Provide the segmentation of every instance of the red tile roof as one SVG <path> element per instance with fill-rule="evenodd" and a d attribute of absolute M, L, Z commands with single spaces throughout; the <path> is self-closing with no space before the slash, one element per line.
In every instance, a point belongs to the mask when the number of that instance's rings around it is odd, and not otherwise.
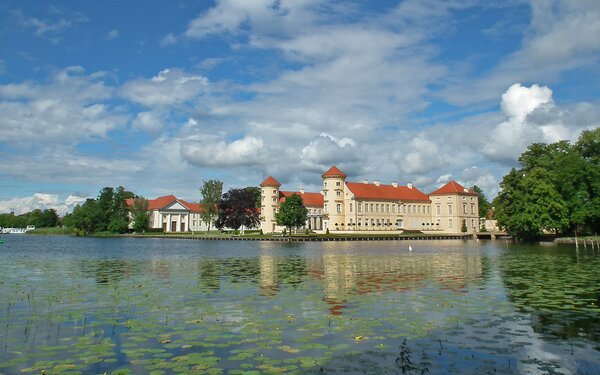
<path fill-rule="evenodd" d="M 328 177 L 339 177 L 346 178 L 347 176 L 334 165 L 328 170 L 322 174 L 322 176 L 323 178 Z"/>
<path fill-rule="evenodd" d="M 286 198 L 294 194 L 299 195 L 302 199 L 305 207 L 318 207 L 322 208 L 324 204 L 324 198 L 321 193 L 307 192 L 302 193 L 300 192 L 295 192 L 281 191 L 280 194 L 280 201 L 282 201 Z"/>
<path fill-rule="evenodd" d="M 427 195 L 422 192 L 418 189 L 414 187 L 411 189 L 406 186 L 401 186 L 395 187 L 392 185 L 380 185 L 351 182 L 347 182 L 346 185 L 357 199 L 370 200 L 392 200 L 428 202 L 430 201 Z"/>
<path fill-rule="evenodd" d="M 479 195 L 475 192 L 465 188 L 461 185 L 455 181 L 450 181 L 445 185 L 433 192 L 428 195 L 444 195 L 451 194 L 468 195 L 472 195 L 476 196 Z"/>
<path fill-rule="evenodd" d="M 269 176 L 259 185 L 262 187 L 279 187 L 282 185 L 278 181 L 271 176 Z"/>
<path fill-rule="evenodd" d="M 148 210 L 160 210 L 176 202 L 179 203 L 185 207 L 190 210 L 190 212 L 198 213 L 202 211 L 202 205 L 198 203 L 190 203 L 183 200 L 177 198 L 173 195 L 167 195 L 169 196 L 164 196 L 153 199 L 148 199 Z M 126 203 L 129 207 L 133 206 L 133 199 L 127 199 Z"/>

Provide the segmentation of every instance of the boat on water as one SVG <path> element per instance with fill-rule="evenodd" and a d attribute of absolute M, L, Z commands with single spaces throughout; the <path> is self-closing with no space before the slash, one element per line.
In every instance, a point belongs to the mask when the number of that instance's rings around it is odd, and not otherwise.
<path fill-rule="evenodd" d="M 0 233 L 5 234 L 23 234 L 27 232 L 28 231 L 35 229 L 35 226 L 31 225 L 30 225 L 25 228 L 10 228 L 6 227 L 4 228 L 0 228 Z"/>

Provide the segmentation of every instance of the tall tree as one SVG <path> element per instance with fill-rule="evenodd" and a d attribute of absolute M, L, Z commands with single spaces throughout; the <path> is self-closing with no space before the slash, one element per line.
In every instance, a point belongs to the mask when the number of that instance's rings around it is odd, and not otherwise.
<path fill-rule="evenodd" d="M 488 212 L 491 208 L 491 204 L 487 199 L 484 193 L 481 188 L 480 188 L 476 185 L 472 186 L 472 190 L 478 193 L 478 197 L 479 217 L 482 218 L 487 218 Z"/>
<path fill-rule="evenodd" d="M 127 231 L 129 224 L 129 211 L 125 200 L 132 198 L 132 193 L 125 191 L 124 186 L 119 186 L 113 193 L 113 197 L 110 208 L 109 215 L 109 220 L 107 228 L 110 232 L 119 233 L 124 233 Z"/>
<path fill-rule="evenodd" d="M 259 210 L 256 205 L 260 198 L 260 189 L 253 187 L 249 187 L 241 189 L 231 189 L 224 194 L 218 206 L 219 211 L 215 226 L 220 229 L 226 227 L 238 230 L 242 225 L 246 227 L 256 227 L 259 223 Z"/>
<path fill-rule="evenodd" d="M 308 216 L 308 211 L 304 206 L 302 198 L 298 194 L 293 194 L 285 199 L 280 205 L 278 211 L 275 216 L 276 222 L 278 225 L 286 227 L 290 236 L 292 229 L 304 226 Z"/>
<path fill-rule="evenodd" d="M 203 181 L 203 184 L 200 190 L 202 197 L 202 209 L 200 215 L 203 221 L 207 223 L 208 231 L 210 233 L 211 224 L 215 219 L 218 215 L 218 206 L 221 199 L 223 184 L 223 182 L 218 180 L 214 180 L 210 179 L 212 180 Z"/>
<path fill-rule="evenodd" d="M 133 203 L 131 209 L 133 220 L 133 228 L 136 233 L 144 233 L 149 225 L 149 211 L 148 213 L 149 202 L 143 197 L 138 197 L 133 199 Z"/>
<path fill-rule="evenodd" d="M 500 225 L 505 227 L 510 233 L 522 239 L 534 239 L 547 231 L 570 235 L 574 232 L 592 234 L 600 231 L 600 128 L 582 133 L 574 146 L 565 140 L 550 144 L 536 143 L 529 146 L 519 159 L 520 168 L 511 170 L 504 178 L 501 184 L 501 191 L 494 201 L 496 208 L 496 217 Z"/>

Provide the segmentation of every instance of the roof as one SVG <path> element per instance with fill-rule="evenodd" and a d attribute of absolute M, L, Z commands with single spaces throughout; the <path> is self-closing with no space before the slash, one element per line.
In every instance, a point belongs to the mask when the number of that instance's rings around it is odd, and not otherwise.
<path fill-rule="evenodd" d="M 445 195 L 449 194 L 470 195 L 476 196 L 479 194 L 468 189 L 467 189 L 455 181 L 451 181 L 428 195 Z"/>
<path fill-rule="evenodd" d="M 164 196 L 153 199 L 147 199 L 148 203 L 148 210 L 161 210 L 174 203 L 177 202 L 184 206 L 192 212 L 198 213 L 202 211 L 202 205 L 198 203 L 190 203 L 186 201 L 179 199 L 173 195 L 167 195 L 169 196 Z M 133 206 L 134 199 L 126 199 L 126 205 L 130 207 Z"/>
<path fill-rule="evenodd" d="M 275 187 L 279 187 L 282 185 L 276 179 L 271 176 L 269 176 L 259 185 L 262 187 L 271 187 L 269 186 Z"/>
<path fill-rule="evenodd" d="M 337 177 L 346 178 L 347 176 L 334 165 L 335 166 L 333 166 L 325 172 L 322 175 L 323 178 L 330 177 Z"/>
<path fill-rule="evenodd" d="M 280 201 L 282 201 L 286 198 L 294 194 L 299 195 L 302 199 L 305 207 L 324 207 L 324 198 L 322 194 L 318 192 L 317 193 L 313 192 L 297 192 L 281 191 L 280 194 Z"/>
<path fill-rule="evenodd" d="M 355 198 L 367 200 L 392 200 L 430 202 L 428 196 L 415 187 L 409 188 L 406 186 L 399 186 L 395 187 L 392 185 L 380 185 L 351 182 L 347 182 L 346 185 L 353 194 L 354 194 Z"/>

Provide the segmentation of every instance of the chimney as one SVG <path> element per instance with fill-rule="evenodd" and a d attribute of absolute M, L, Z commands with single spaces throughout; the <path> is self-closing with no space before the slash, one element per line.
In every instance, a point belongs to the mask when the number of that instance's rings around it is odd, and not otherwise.
<path fill-rule="evenodd" d="M 368 180 L 366 179 L 364 179 L 363 182 L 364 184 L 368 184 Z"/>
<path fill-rule="evenodd" d="M 414 188 L 413 187 L 412 183 L 410 181 L 408 184 L 407 182 L 407 187 L 410 189 Z"/>
<path fill-rule="evenodd" d="M 399 187 L 397 186 L 399 185 L 395 182 L 392 182 L 392 186 L 395 188 Z"/>
<path fill-rule="evenodd" d="M 376 186 L 380 186 L 380 184 L 379 180 L 374 180 L 374 185 Z"/>
<path fill-rule="evenodd" d="M 301 188 L 300 190 L 300 194 L 303 195 L 305 192 L 305 190 Z"/>

